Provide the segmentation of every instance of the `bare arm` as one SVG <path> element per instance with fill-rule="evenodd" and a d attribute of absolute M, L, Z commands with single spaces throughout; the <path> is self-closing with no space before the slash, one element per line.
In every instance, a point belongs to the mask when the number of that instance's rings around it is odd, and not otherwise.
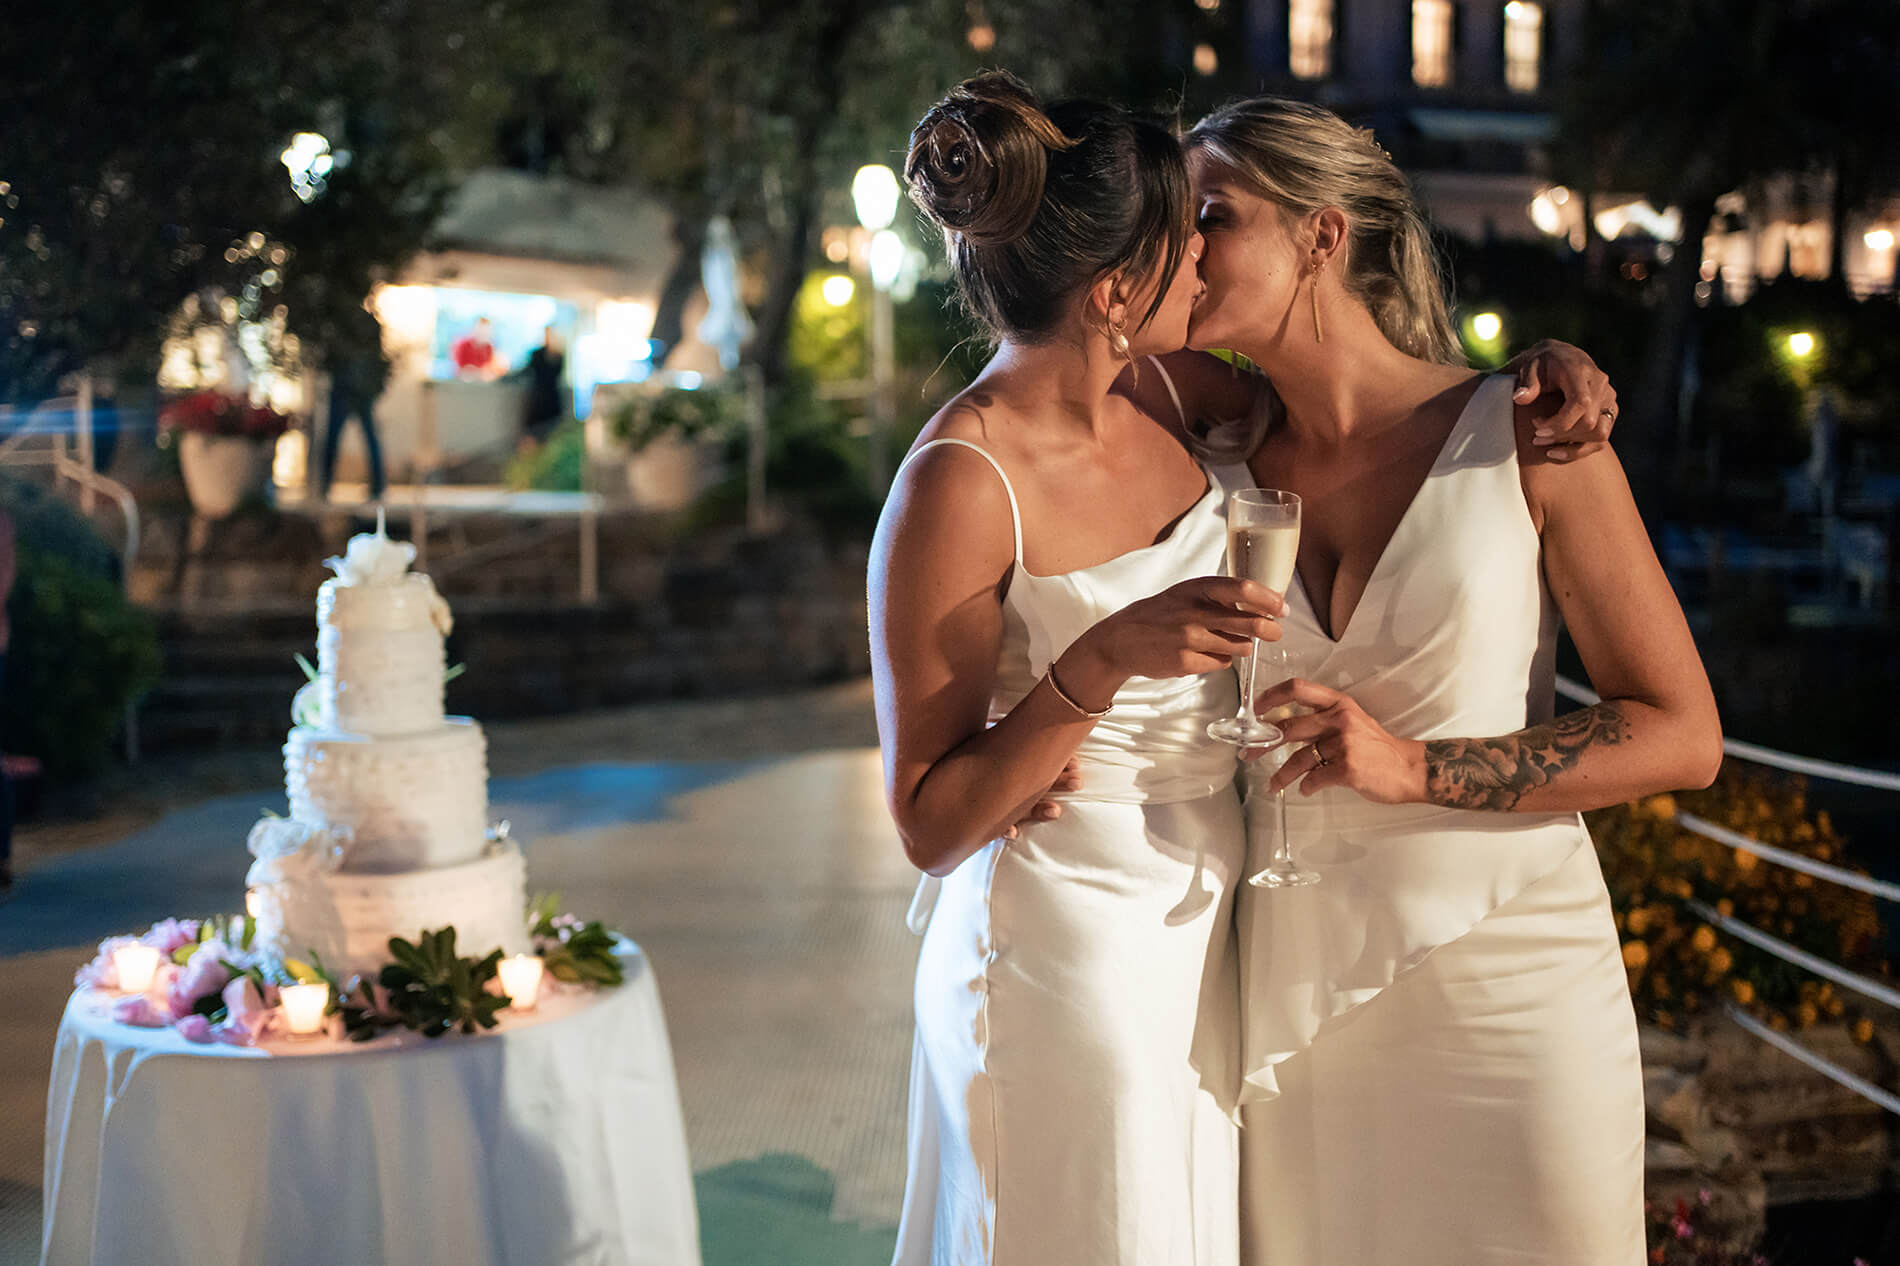
<path fill-rule="evenodd" d="M 1708 785 L 1722 759 L 1720 724 L 1713 695 L 1681 608 L 1657 560 L 1616 456 L 1605 449 L 1578 460 L 1562 471 L 1527 463 L 1523 467 L 1527 499 L 1541 523 L 1545 577 L 1602 702 L 1500 738 L 1437 740 L 1424 745 L 1430 801 L 1456 807 L 1549 811 L 1596 809 L 1662 790 Z"/>
<path fill-rule="evenodd" d="M 922 870 L 943 875 L 1022 819 L 1062 774 L 1069 757 L 1096 722 L 1058 695 L 1046 677 L 994 725 L 985 728 L 1003 631 L 1001 597 L 1013 560 L 1010 509 L 1001 483 L 978 454 L 947 447 L 913 460 L 893 490 L 873 545 L 869 589 L 873 678 L 889 805 L 911 862 Z M 1243 600 L 1259 610 L 1278 610 L 1277 600 L 1250 582 L 1210 577 L 1186 582 L 1118 612 L 1087 632 L 1057 658 L 1054 673 L 1074 701 L 1089 709 L 1105 707 L 1129 675 L 1176 676 L 1226 667 L 1249 635 L 1278 636 L 1274 622 L 1236 610 Z"/>

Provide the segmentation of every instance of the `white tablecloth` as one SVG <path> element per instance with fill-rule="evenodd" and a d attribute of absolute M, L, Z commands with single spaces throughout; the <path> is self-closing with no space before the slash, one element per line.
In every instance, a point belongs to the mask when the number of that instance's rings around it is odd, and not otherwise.
<path fill-rule="evenodd" d="M 698 1266 L 696 1210 L 679 1101 L 658 991 L 644 956 L 629 945 L 623 987 L 547 998 L 535 1013 L 507 1013 L 496 1031 L 428 1040 L 404 1031 L 364 1046 L 330 1038 L 274 1040 L 257 1049 L 192 1045 L 171 1031 L 128 1028 L 107 1018 L 111 997 L 82 989 L 70 1001 L 58 1034 L 50 1091 L 45 1158 L 43 1266 L 376 1266 Z"/>

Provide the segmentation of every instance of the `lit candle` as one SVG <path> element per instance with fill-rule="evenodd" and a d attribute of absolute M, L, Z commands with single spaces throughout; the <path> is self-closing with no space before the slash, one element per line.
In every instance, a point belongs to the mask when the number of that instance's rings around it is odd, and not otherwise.
<path fill-rule="evenodd" d="M 307 1036 L 319 1033 L 324 1026 L 325 1012 L 329 999 L 329 986 L 322 982 L 284 986 L 280 990 L 280 1002 L 290 1032 L 294 1035 Z"/>
<path fill-rule="evenodd" d="M 255 887 L 247 888 L 245 897 L 247 913 L 253 920 L 260 918 L 261 902 L 261 891 Z"/>
<path fill-rule="evenodd" d="M 114 961 L 121 990 L 128 994 L 143 994 L 151 984 L 161 956 L 156 948 L 140 943 L 135 943 L 118 948 L 114 953 Z"/>
<path fill-rule="evenodd" d="M 517 954 L 499 962 L 499 972 L 503 990 L 509 996 L 513 1008 L 524 1011 L 535 1009 L 543 970 L 543 961 L 538 955 Z"/>

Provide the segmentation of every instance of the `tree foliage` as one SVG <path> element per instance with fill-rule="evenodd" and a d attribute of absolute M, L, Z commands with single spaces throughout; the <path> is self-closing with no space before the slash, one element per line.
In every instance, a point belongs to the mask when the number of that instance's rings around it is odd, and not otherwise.
<path fill-rule="evenodd" d="M 731 216 L 757 278 L 755 355 L 778 377 L 790 310 L 824 224 L 854 222 L 845 192 L 858 164 L 901 161 L 910 124 L 947 86 L 987 64 L 1008 64 L 1048 93 L 1079 89 L 1151 105 L 1181 88 L 1176 29 L 1192 6 L 1120 0 L 996 0 L 984 7 L 998 43 L 980 54 L 965 40 L 975 10 L 964 0 L 722 0 L 624 5 L 611 0 L 491 0 L 475 6 L 443 0 L 315 0 L 297 5 L 209 0 L 189 6 L 118 5 L 88 14 L 44 4 L 13 12 L 0 51 L 0 402 L 50 395 L 61 376 L 84 366 L 148 379 L 164 324 L 189 295 L 211 291 L 237 298 L 249 316 L 283 309 L 289 332 L 320 348 L 363 341 L 352 315 L 367 291 L 422 247 L 454 183 L 478 166 L 499 164 L 650 191 L 676 213 L 678 262 L 661 314 L 675 323 L 694 284 L 704 223 L 713 212 Z M 299 131 L 326 136 L 338 159 L 324 192 L 306 203 L 294 195 L 279 154 Z"/>
<path fill-rule="evenodd" d="M 0 57 L 0 401 L 50 395 L 61 376 L 84 366 L 149 378 L 163 326 L 187 296 L 212 289 L 237 298 L 251 316 L 282 306 L 291 331 L 321 345 L 344 340 L 349 319 L 374 281 L 398 268 L 421 244 L 457 174 L 486 156 L 510 103 L 503 69 L 529 14 L 523 0 L 504 0 L 476 11 L 441 0 L 318 0 L 296 6 L 212 0 L 188 6 L 115 5 L 85 14 L 50 4 L 12 11 Z M 326 190 L 306 204 L 294 194 L 281 155 L 297 132 L 320 132 L 337 154 Z"/>

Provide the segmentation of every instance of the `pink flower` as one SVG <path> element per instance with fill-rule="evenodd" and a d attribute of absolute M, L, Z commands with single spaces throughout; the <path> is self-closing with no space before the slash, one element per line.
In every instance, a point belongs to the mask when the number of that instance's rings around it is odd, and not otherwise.
<path fill-rule="evenodd" d="M 209 1043 L 212 1039 L 212 1027 L 208 1018 L 202 1015 L 193 1013 L 185 1016 L 177 1021 L 174 1027 L 178 1033 L 188 1041 L 199 1044 Z"/>
<path fill-rule="evenodd" d="M 101 941 L 96 957 L 75 974 L 75 985 L 98 989 L 117 989 L 119 984 L 114 955 L 118 949 L 137 942 L 138 938 L 129 936 L 114 936 Z"/>
<path fill-rule="evenodd" d="M 261 1035 L 275 1009 L 275 997 L 267 998 L 250 977 L 239 977 L 227 982 L 222 991 L 222 998 L 227 1009 L 226 1025 L 244 1030 L 253 1038 Z M 270 989 L 269 993 L 274 996 L 277 990 Z"/>
<path fill-rule="evenodd" d="M 165 1027 L 170 1021 L 169 1013 L 156 1006 L 149 998 L 141 995 L 122 998 L 115 1002 L 111 1009 L 111 1018 L 116 1022 L 141 1027 Z"/>
<path fill-rule="evenodd" d="M 141 938 L 144 944 L 157 949 L 169 959 L 178 949 L 186 945 L 198 943 L 201 924 L 196 920 L 167 919 L 155 925 Z"/>
<path fill-rule="evenodd" d="M 214 942 L 207 942 L 194 953 L 170 984 L 168 998 L 173 1016 L 181 1020 L 191 1014 L 199 1000 L 220 992 L 231 979 L 231 973 L 221 960 L 222 947 Z"/>
<path fill-rule="evenodd" d="M 152 983 L 146 991 L 147 995 L 156 998 L 166 998 L 173 983 L 179 974 L 180 968 L 169 962 L 162 961 L 155 970 Z"/>
<path fill-rule="evenodd" d="M 1678 1240 L 1688 1240 L 1693 1238 L 1694 1234 L 1693 1227 L 1687 1219 L 1682 1217 L 1676 1217 L 1672 1229 L 1675 1236 Z"/>
<path fill-rule="evenodd" d="M 1700 1204 L 1706 1207 L 1711 1204 L 1713 1196 L 1712 1190 L 1706 1188 L 1701 1188 L 1698 1193 L 1698 1197 Z"/>

